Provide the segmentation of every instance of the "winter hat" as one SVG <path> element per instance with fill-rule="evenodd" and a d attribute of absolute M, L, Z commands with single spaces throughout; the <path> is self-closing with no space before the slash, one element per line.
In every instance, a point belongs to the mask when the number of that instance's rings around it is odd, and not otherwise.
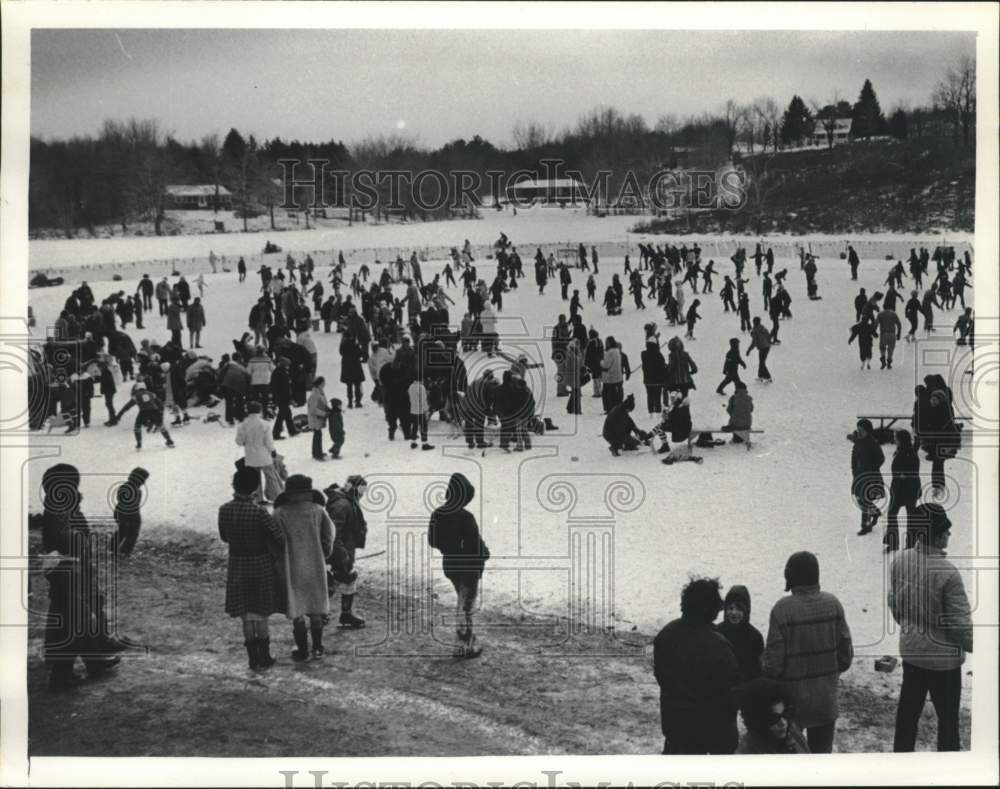
<path fill-rule="evenodd" d="M 342 401 L 337 398 L 332 398 L 330 401 L 330 407 L 335 410 L 340 410 L 342 407 Z"/>
<path fill-rule="evenodd" d="M 363 476 L 359 474 L 355 474 L 348 477 L 345 484 L 352 486 L 353 488 L 357 488 L 363 485 L 367 486 L 368 484 L 367 480 Z"/>
<path fill-rule="evenodd" d="M 728 606 L 731 602 L 740 606 L 743 610 L 746 620 L 749 621 L 751 610 L 751 600 L 750 595 L 746 587 L 742 585 L 733 585 L 728 592 L 724 600 L 724 604 Z"/>
<path fill-rule="evenodd" d="M 635 398 L 633 394 L 629 394 L 624 401 L 623 400 L 626 410 L 630 411 L 634 410 L 635 406 Z"/>
<path fill-rule="evenodd" d="M 144 484 L 150 475 L 149 471 L 142 467 L 135 467 L 130 473 L 128 477 L 129 482 L 139 485 Z"/>
<path fill-rule="evenodd" d="M 790 591 L 793 587 L 815 585 L 819 584 L 819 568 L 817 556 L 807 551 L 801 551 L 792 554 L 787 561 L 784 573 L 786 584 L 785 591 Z"/>
<path fill-rule="evenodd" d="M 929 524 L 929 534 L 932 539 L 949 530 L 952 524 L 945 511 L 941 506 L 937 504 L 924 503 L 917 506 L 917 512 L 919 520 L 922 524 Z"/>
<path fill-rule="evenodd" d="M 274 501 L 274 506 L 279 507 L 293 501 L 302 501 L 309 498 L 314 504 L 325 505 L 325 499 L 321 493 L 313 489 L 311 477 L 301 474 L 293 474 L 286 480 L 285 489 Z"/>
<path fill-rule="evenodd" d="M 868 434 L 872 434 L 874 431 L 873 425 L 871 421 L 867 419 L 860 419 L 857 423 L 857 427 L 861 428 Z"/>

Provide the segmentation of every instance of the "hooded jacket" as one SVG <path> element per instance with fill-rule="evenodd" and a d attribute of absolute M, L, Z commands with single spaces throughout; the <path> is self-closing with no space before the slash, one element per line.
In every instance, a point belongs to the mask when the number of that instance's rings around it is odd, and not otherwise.
<path fill-rule="evenodd" d="M 751 603 L 750 595 L 746 587 L 741 585 L 735 585 L 728 591 L 724 602 L 727 607 L 733 602 L 739 604 L 744 612 L 744 620 L 738 624 L 734 625 L 725 620 L 718 626 L 718 631 L 725 636 L 732 646 L 738 662 L 743 681 L 747 682 L 759 676 L 761 671 L 761 658 L 764 648 L 763 635 L 750 623 Z"/>
<path fill-rule="evenodd" d="M 454 473 L 449 480 L 445 503 L 432 512 L 429 524 L 428 544 L 442 553 L 444 574 L 453 581 L 465 578 L 480 579 L 485 563 L 491 555 L 480 535 L 475 517 L 465 509 L 475 496 L 475 489 L 469 480 L 461 473 Z"/>

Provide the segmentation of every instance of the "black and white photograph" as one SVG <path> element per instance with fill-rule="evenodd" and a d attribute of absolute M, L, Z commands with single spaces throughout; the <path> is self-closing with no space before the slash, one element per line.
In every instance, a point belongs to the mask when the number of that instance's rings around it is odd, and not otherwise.
<path fill-rule="evenodd" d="M 997 784 L 998 558 L 998 6 L 991 4 L 633 4 L 4 2 L 0 345 L 3 598 L 0 785 L 488 786 L 647 785 Z"/>

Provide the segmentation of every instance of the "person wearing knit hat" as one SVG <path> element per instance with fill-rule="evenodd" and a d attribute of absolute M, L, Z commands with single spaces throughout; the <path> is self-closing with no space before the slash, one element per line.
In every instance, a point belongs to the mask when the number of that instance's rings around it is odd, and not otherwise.
<path fill-rule="evenodd" d="M 286 480 L 285 489 L 274 501 L 274 521 L 284 536 L 285 549 L 283 563 L 286 597 L 286 615 L 292 622 L 296 648 L 292 654 L 293 660 L 300 662 L 309 659 L 308 634 L 312 635 L 312 657 L 319 660 L 325 653 L 322 640 L 324 616 L 329 608 L 328 590 L 325 563 L 333 549 L 333 524 L 324 507 L 325 499 L 321 493 L 313 489 L 311 477 L 295 473 Z"/>
<path fill-rule="evenodd" d="M 733 647 L 745 683 L 759 676 L 761 669 L 761 658 L 764 647 L 763 637 L 759 630 L 750 624 L 751 600 L 749 592 L 745 586 L 735 584 L 728 592 L 724 600 L 724 620 L 718 626 L 718 631 L 724 635 Z"/>
<path fill-rule="evenodd" d="M 810 551 L 792 553 L 787 561 L 784 574 L 788 595 L 777 601 L 771 611 L 762 666 L 762 676 L 781 681 L 794 712 L 793 718 L 796 724 L 806 731 L 810 751 L 814 753 L 832 753 L 839 708 L 838 701 L 839 675 L 850 668 L 854 656 L 851 635 L 840 601 L 832 594 L 820 590 L 818 559 Z"/>
<path fill-rule="evenodd" d="M 116 537 L 116 543 L 119 556 L 129 556 L 132 552 L 137 541 L 141 527 L 141 509 L 142 489 L 150 475 L 146 468 L 136 467 L 130 473 L 126 481 L 117 489 L 116 498 L 116 503 L 113 516 L 118 526 Z"/>

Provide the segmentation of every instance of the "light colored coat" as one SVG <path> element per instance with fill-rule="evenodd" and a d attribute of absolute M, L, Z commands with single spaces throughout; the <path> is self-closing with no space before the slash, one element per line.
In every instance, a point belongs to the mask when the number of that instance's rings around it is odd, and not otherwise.
<path fill-rule="evenodd" d="M 238 446 L 244 447 L 244 455 L 245 463 L 248 467 L 263 468 L 272 466 L 272 453 L 275 449 L 272 434 L 272 427 L 258 414 L 248 414 L 246 418 L 241 422 L 237 429 L 235 441 Z"/>
<path fill-rule="evenodd" d="M 411 415 L 420 415 L 428 413 L 428 394 L 425 385 L 419 381 L 415 381 L 409 386 L 408 393 Z"/>
<path fill-rule="evenodd" d="M 604 382 L 610 384 L 618 384 L 623 382 L 623 370 L 621 352 L 618 347 L 605 350 L 604 358 L 602 362 L 603 378 Z"/>
<path fill-rule="evenodd" d="M 310 393 L 307 402 L 308 429 L 313 430 L 322 430 L 326 423 L 326 420 L 329 409 L 325 394 L 321 389 L 314 387 Z"/>
<path fill-rule="evenodd" d="M 331 554 L 333 546 L 333 523 L 324 508 L 310 499 L 307 494 L 287 494 L 292 500 L 275 508 L 273 518 L 285 537 L 285 548 L 283 566 L 287 596 L 286 616 L 292 619 L 310 614 L 319 615 L 329 612 L 329 600 L 326 576 L 326 558 Z M 295 500 L 300 495 L 308 496 L 305 500 Z"/>
<path fill-rule="evenodd" d="M 905 662 L 924 669 L 942 671 L 956 669 L 964 663 L 965 653 L 972 651 L 973 637 L 970 606 L 960 574 L 941 548 L 919 546 L 902 551 L 893 561 L 888 606 L 900 628 L 899 653 Z"/>

